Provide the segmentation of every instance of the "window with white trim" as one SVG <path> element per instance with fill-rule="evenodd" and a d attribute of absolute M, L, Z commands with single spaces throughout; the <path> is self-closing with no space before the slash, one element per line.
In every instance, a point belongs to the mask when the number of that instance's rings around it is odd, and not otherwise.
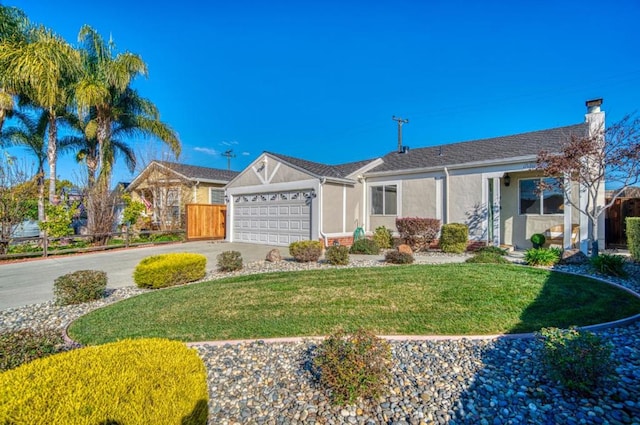
<path fill-rule="evenodd" d="M 379 186 L 371 186 L 371 215 L 397 215 L 397 185 L 383 185 Z"/>
<path fill-rule="evenodd" d="M 224 189 L 215 188 L 211 188 L 210 191 L 210 204 L 224 204 Z"/>
<path fill-rule="evenodd" d="M 535 179 L 519 179 L 519 211 L 520 215 L 541 215 L 562 214 L 564 209 L 564 195 L 562 190 L 559 186 L 557 178 L 546 178 L 541 181 L 545 182 L 541 191 L 540 187 L 541 179 L 536 177 Z"/>

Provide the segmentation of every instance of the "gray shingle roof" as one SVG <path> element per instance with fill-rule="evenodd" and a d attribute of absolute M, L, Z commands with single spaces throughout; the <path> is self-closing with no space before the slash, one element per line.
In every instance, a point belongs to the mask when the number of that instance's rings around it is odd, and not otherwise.
<path fill-rule="evenodd" d="M 286 162 L 312 174 L 319 177 L 336 178 L 346 178 L 348 175 L 361 168 L 376 159 L 370 159 L 336 165 L 330 165 L 319 163 L 275 153 L 269 152 L 264 152 L 270 155 L 280 159 Z"/>
<path fill-rule="evenodd" d="M 192 180 L 212 180 L 214 181 L 229 182 L 240 173 L 235 171 L 197 166 L 164 161 L 155 161 L 179 173 Z"/>
<path fill-rule="evenodd" d="M 588 135 L 588 125 L 584 123 L 576 125 L 499 137 L 413 149 L 405 153 L 391 152 L 382 157 L 384 163 L 369 171 L 370 173 L 390 171 L 396 171 L 449 166 L 475 162 L 505 159 L 532 155 L 536 155 L 542 150 L 557 152 L 562 145 L 562 142 L 572 135 L 583 136 Z"/>

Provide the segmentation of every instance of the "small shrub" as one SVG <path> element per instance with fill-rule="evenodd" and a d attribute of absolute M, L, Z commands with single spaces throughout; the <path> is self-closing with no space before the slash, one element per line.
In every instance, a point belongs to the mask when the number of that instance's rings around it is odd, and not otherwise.
<path fill-rule="evenodd" d="M 0 374 L 0 424 L 165 424 L 172 423 L 176 424 L 203 425 L 207 423 L 208 401 L 206 370 L 195 349 L 187 348 L 183 342 L 158 339 L 136 339 L 83 348 L 36 360 Z"/>
<path fill-rule="evenodd" d="M 317 262 L 321 256 L 323 247 L 321 242 L 309 240 L 299 241 L 294 242 L 289 245 L 289 253 L 296 261 L 301 262 Z"/>
<path fill-rule="evenodd" d="M 538 233 L 536 233 L 531 236 L 530 240 L 532 243 L 534 248 L 539 248 L 543 246 L 546 241 L 546 236 L 545 238 L 544 234 Z"/>
<path fill-rule="evenodd" d="M 626 227 L 627 241 L 628 248 L 632 258 L 637 262 L 640 262 L 640 217 L 627 217 L 625 220 Z"/>
<path fill-rule="evenodd" d="M 469 263 L 478 263 L 501 264 L 509 264 L 510 262 L 503 255 L 498 253 L 494 251 L 481 251 L 476 253 L 473 257 L 467 259 L 466 262 Z"/>
<path fill-rule="evenodd" d="M 350 248 L 350 252 L 353 254 L 376 255 L 380 253 L 380 248 L 375 240 L 369 239 L 357 239 Z"/>
<path fill-rule="evenodd" d="M 201 279 L 206 275 L 206 258 L 204 255 L 192 253 L 172 253 L 152 256 L 143 259 L 136 267 L 134 271 L 134 281 L 138 287 L 155 289 L 177 285 Z"/>
<path fill-rule="evenodd" d="M 446 253 L 462 253 L 466 250 L 468 242 L 468 226 L 461 223 L 451 223 L 443 225 L 439 244 L 442 251 Z"/>
<path fill-rule="evenodd" d="M 105 272 L 93 270 L 81 270 L 55 278 L 54 284 L 54 295 L 56 304 L 63 305 L 78 304 L 103 298 L 107 283 L 107 276 Z"/>
<path fill-rule="evenodd" d="M 380 226 L 375 229 L 373 239 L 377 244 L 380 249 L 388 249 L 392 247 L 393 240 L 393 236 L 391 230 L 386 228 L 385 226 Z"/>
<path fill-rule="evenodd" d="M 402 218 L 397 218 L 395 224 L 402 240 L 411 247 L 413 251 L 418 251 L 422 249 L 428 249 L 430 244 L 436 237 L 440 229 L 440 225 L 441 223 L 439 219 L 415 217 L 406 217 Z"/>
<path fill-rule="evenodd" d="M 411 264 L 415 261 L 413 255 L 408 253 L 402 252 L 396 250 L 392 250 L 385 253 L 385 262 L 393 264 Z"/>
<path fill-rule="evenodd" d="M 476 250 L 476 254 L 483 254 L 488 253 L 495 254 L 500 256 L 504 256 L 507 255 L 507 250 L 501 248 L 497 246 L 485 246 Z"/>
<path fill-rule="evenodd" d="M 0 334 L 0 372 L 15 368 L 25 363 L 57 353 L 65 349 L 64 341 L 60 333 L 54 330 L 42 329 L 24 329 L 19 331 L 7 332 Z"/>
<path fill-rule="evenodd" d="M 620 255 L 606 254 L 599 254 L 599 255 L 590 259 L 591 266 L 598 272 L 606 275 L 620 277 L 626 277 L 627 275 L 624 269 L 625 261 L 625 257 Z"/>
<path fill-rule="evenodd" d="M 611 358 L 612 350 L 611 344 L 605 343 L 601 337 L 593 333 L 576 329 L 543 328 L 537 336 L 542 345 L 543 360 L 549 369 L 552 377 L 559 380 L 566 388 L 583 392 L 588 392 L 594 388 L 603 377 L 611 374 L 614 370 L 614 365 Z"/>
<path fill-rule="evenodd" d="M 551 266 L 557 263 L 561 258 L 557 250 L 544 248 L 533 248 L 525 251 L 524 261 L 529 265 L 534 266 Z"/>
<path fill-rule="evenodd" d="M 390 345 L 386 341 L 377 338 L 372 332 L 360 329 L 353 333 L 347 333 L 341 330 L 331 335 L 319 345 L 317 356 L 314 360 L 314 364 L 320 371 L 320 382 L 330 390 L 333 402 L 340 405 L 353 403 L 360 397 L 372 399 L 380 396 L 390 377 L 391 353 Z"/>
<path fill-rule="evenodd" d="M 219 271 L 228 272 L 236 271 L 242 269 L 243 265 L 243 260 L 240 252 L 236 251 L 224 251 L 217 256 L 217 266 Z"/>
<path fill-rule="evenodd" d="M 326 260 L 332 265 L 349 265 L 349 248 L 345 246 L 332 246 L 327 249 L 325 256 Z"/>

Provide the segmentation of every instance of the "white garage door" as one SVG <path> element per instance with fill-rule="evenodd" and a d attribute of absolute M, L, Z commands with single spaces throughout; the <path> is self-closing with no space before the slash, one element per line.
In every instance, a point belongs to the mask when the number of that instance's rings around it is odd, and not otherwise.
<path fill-rule="evenodd" d="M 286 246 L 295 241 L 310 239 L 310 207 L 308 198 L 312 191 L 290 191 L 288 192 L 265 193 L 246 195 L 241 195 L 234 197 L 233 236 L 234 241 Z"/>

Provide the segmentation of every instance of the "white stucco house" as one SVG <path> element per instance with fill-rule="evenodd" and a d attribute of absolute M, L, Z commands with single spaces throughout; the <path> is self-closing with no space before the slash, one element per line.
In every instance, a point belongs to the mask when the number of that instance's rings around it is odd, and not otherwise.
<path fill-rule="evenodd" d="M 348 245 L 357 226 L 370 233 L 382 225 L 394 230 L 396 217 L 417 217 L 438 218 L 443 223 L 466 223 L 470 227 L 470 242 L 512 246 L 519 249 L 532 247 L 529 238 L 534 233 L 543 233 L 562 225 L 564 229 L 579 228 L 578 246 L 587 251 L 587 219 L 566 201 L 561 192 L 551 190 L 540 193 L 536 190 L 541 174 L 536 168 L 536 157 L 541 150 L 558 151 L 564 141 L 573 135 L 586 136 L 604 128 L 605 113 L 600 110 L 602 99 L 587 102 L 587 111 L 584 122 L 568 126 L 500 137 L 412 149 L 402 147 L 381 157 L 337 165 L 328 165 L 265 151 L 226 185 L 226 199 L 228 207 L 227 239 L 236 242 L 249 242 L 284 246 L 296 240 L 322 240 L 327 246 L 335 241 Z M 571 231 L 559 236 L 564 247 L 572 246 Z M 587 202 L 576 189 L 574 203 Z M 599 238 L 604 245 L 604 226 L 602 222 Z"/>

